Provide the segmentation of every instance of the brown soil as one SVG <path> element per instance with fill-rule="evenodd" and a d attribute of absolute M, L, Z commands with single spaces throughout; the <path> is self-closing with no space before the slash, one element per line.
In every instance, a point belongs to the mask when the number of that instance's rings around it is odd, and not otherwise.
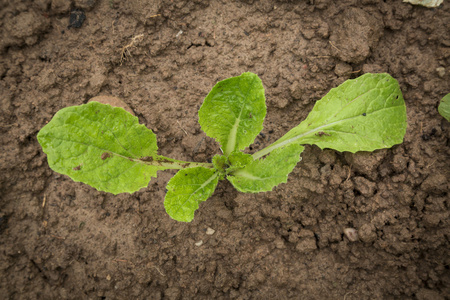
<path fill-rule="evenodd" d="M 192 1 L 0 0 L 0 126 L 0 193 L 0 294 L 2 299 L 420 299 L 450 299 L 450 251 L 449 149 L 450 125 L 437 112 L 438 102 L 450 89 L 450 7 L 447 1 L 439 8 L 429 9 L 392 0 L 298 1 Z M 169 218 L 163 207 L 165 185 L 173 172 L 163 172 L 144 189 L 134 194 L 113 195 L 100 192 L 50 170 L 36 138 L 37 132 L 63 107 L 85 103 L 95 95 L 112 95 L 122 98 L 133 110 L 143 123 L 157 133 L 161 154 L 184 160 L 205 161 L 218 152 L 218 145 L 201 131 L 197 119 L 197 111 L 207 93 L 217 81 L 247 71 L 257 73 L 265 84 L 268 110 L 263 132 L 252 151 L 269 144 L 303 120 L 316 101 L 338 84 L 367 72 L 388 72 L 400 82 L 408 110 L 408 128 L 404 143 L 387 150 L 353 154 L 308 147 L 288 182 L 267 193 L 245 194 L 236 192 L 228 182 L 221 182 L 213 197 L 201 205 L 192 223 L 179 223 Z M 75 7 L 84 10 L 86 18 L 83 24 L 80 10 L 70 20 L 70 13 Z M 206 233 L 208 228 L 216 230 L 212 235 Z"/>

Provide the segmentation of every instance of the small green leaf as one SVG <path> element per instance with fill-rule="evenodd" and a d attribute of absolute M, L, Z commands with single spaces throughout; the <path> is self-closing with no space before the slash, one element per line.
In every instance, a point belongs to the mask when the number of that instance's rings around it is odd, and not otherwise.
<path fill-rule="evenodd" d="M 219 177 L 219 173 L 215 170 L 199 167 L 197 167 L 178 171 L 176 175 L 170 179 L 167 185 L 167 191 L 164 202 L 165 209 L 169 216 L 177 221 L 188 222 L 192 221 L 194 217 L 194 212 L 199 208 L 199 203 L 207 200 L 213 193 L 217 185 Z"/>
<path fill-rule="evenodd" d="M 41 129 L 37 136 L 38 140 L 47 156 L 50 167 L 57 172 L 70 176 L 74 181 L 86 183 L 100 191 L 104 191 L 116 194 L 126 192 L 131 193 L 147 186 L 152 177 L 156 177 L 157 170 L 167 169 L 161 165 L 160 157 L 156 155 L 158 149 L 155 134 L 143 125 L 139 124 L 138 118 L 132 115 L 121 108 L 116 108 L 96 102 L 91 102 L 85 105 L 68 107 L 57 112 L 51 121 Z"/>
<path fill-rule="evenodd" d="M 255 138 L 263 128 L 263 123 L 266 113 L 264 90 L 262 83 L 258 76 L 252 73 L 243 73 L 242 75 L 224 80 L 217 83 L 206 97 L 199 111 L 199 122 L 203 131 L 209 136 L 214 138 L 220 143 L 226 157 L 234 150 L 241 150 L 253 143 Z"/>
<path fill-rule="evenodd" d="M 449 93 L 441 99 L 438 109 L 439 113 L 448 121 L 450 121 L 450 93 Z"/>
<path fill-rule="evenodd" d="M 215 155 L 212 160 L 213 165 L 215 169 L 219 171 L 224 173 L 228 166 L 228 160 L 226 156 L 222 155 Z"/>
<path fill-rule="evenodd" d="M 314 108 L 305 120 L 273 144 L 262 151 L 255 153 L 254 158 L 258 158 L 281 146 L 293 143 L 306 144 L 315 144 L 322 149 L 329 148 L 339 151 L 348 151 L 354 153 L 358 151 L 372 151 L 377 149 L 388 148 L 396 144 L 402 143 L 406 130 L 407 125 L 406 108 L 398 82 L 388 74 L 366 74 L 354 80 L 348 80 L 336 88 L 331 89 L 329 93 L 315 104 Z"/>
<path fill-rule="evenodd" d="M 222 155 L 215 155 L 212 160 L 212 161 L 215 171 L 216 169 L 219 174 L 219 180 L 223 180 L 229 167 L 228 159 L 226 156 Z"/>
<path fill-rule="evenodd" d="M 228 158 L 231 166 L 235 168 L 236 169 L 245 167 L 247 165 L 253 161 L 253 159 L 251 155 L 239 151 L 235 151 L 231 153 Z"/>
<path fill-rule="evenodd" d="M 229 156 L 228 158 L 230 166 L 227 170 L 227 174 L 243 168 L 247 165 L 254 161 L 252 155 L 248 154 L 238 151 L 233 151 Z"/>
<path fill-rule="evenodd" d="M 281 148 L 276 149 L 263 159 L 255 160 L 243 168 L 236 171 L 231 174 L 227 178 L 233 185 L 238 190 L 242 192 L 249 192 L 254 193 L 270 191 L 276 186 L 281 183 L 286 183 L 289 174 L 300 160 L 300 154 L 305 148 L 297 144 L 291 144 L 291 145 Z"/>

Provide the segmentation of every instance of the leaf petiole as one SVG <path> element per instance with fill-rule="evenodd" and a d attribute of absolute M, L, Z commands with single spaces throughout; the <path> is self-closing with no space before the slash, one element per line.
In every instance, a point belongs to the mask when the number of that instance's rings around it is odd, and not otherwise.
<path fill-rule="evenodd" d="M 165 169 L 184 169 L 198 167 L 202 167 L 210 169 L 214 168 L 213 163 L 190 162 L 173 159 L 159 155 L 155 155 L 153 156 L 149 156 L 136 159 L 130 158 L 130 160 L 144 164 L 158 167 L 162 167 Z"/>
<path fill-rule="evenodd" d="M 281 139 L 273 143 L 267 147 L 257 152 L 252 155 L 253 159 L 256 160 L 264 156 L 277 149 L 285 146 L 295 142 L 297 140 L 302 138 L 302 137 L 315 132 L 319 130 L 321 128 L 316 128 L 314 129 L 309 131 L 305 133 L 298 135 L 286 140 L 280 141 Z M 297 143 L 300 144 L 302 143 Z"/>

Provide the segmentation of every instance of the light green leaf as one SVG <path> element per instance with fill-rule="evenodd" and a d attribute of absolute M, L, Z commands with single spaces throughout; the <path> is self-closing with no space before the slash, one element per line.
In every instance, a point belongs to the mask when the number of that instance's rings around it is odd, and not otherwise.
<path fill-rule="evenodd" d="M 214 167 L 220 174 L 220 180 L 224 179 L 224 176 L 229 173 L 242 168 L 246 165 L 253 161 L 252 155 L 237 151 L 233 151 L 228 157 L 221 155 L 215 155 L 212 160 Z"/>
<path fill-rule="evenodd" d="M 297 144 L 291 144 L 285 147 L 276 149 L 263 159 L 255 160 L 243 168 L 232 173 L 227 178 L 233 185 L 236 189 L 242 192 L 249 192 L 254 193 L 270 191 L 276 186 L 281 183 L 286 183 L 289 174 L 300 160 L 300 154 L 305 148 Z"/>
<path fill-rule="evenodd" d="M 243 73 L 242 75 L 224 80 L 217 83 L 206 97 L 199 111 L 199 122 L 203 131 L 209 136 L 215 138 L 221 145 L 223 152 L 227 157 L 233 150 L 242 150 L 251 144 L 262 129 L 266 111 L 264 89 L 261 81 L 257 75 L 252 73 Z"/>
<path fill-rule="evenodd" d="M 419 5 L 424 6 L 430 8 L 432 8 L 440 6 L 443 2 L 443 0 L 403 0 L 403 2 L 407 2 L 412 4 L 415 5 Z"/>
<path fill-rule="evenodd" d="M 235 151 L 231 153 L 228 158 L 232 169 L 234 170 L 245 167 L 247 165 L 253 161 L 253 159 L 251 155 L 239 151 Z"/>
<path fill-rule="evenodd" d="M 222 155 L 215 155 L 212 160 L 213 165 L 216 170 L 222 173 L 225 173 L 225 171 L 228 167 L 228 159 L 226 156 Z"/>
<path fill-rule="evenodd" d="M 372 151 L 378 149 L 391 147 L 396 144 L 402 143 L 406 130 L 407 125 L 406 108 L 398 82 L 388 74 L 366 74 L 354 80 L 348 80 L 336 88 L 331 89 L 329 93 L 315 104 L 313 110 L 303 122 L 273 144 L 262 151 L 255 153 L 254 158 L 260 157 L 279 147 L 293 143 L 306 144 L 315 144 L 322 149 L 329 148 L 341 151 L 348 151 L 354 153 L 358 151 Z"/>
<path fill-rule="evenodd" d="M 252 155 L 238 151 L 233 151 L 229 156 L 228 158 L 230 166 L 227 170 L 227 174 L 229 174 L 235 171 L 243 168 L 247 165 L 254 161 Z"/>
<path fill-rule="evenodd" d="M 450 121 L 450 93 L 449 93 L 441 99 L 438 109 L 439 113 L 448 121 Z"/>
<path fill-rule="evenodd" d="M 147 186 L 152 177 L 156 176 L 157 170 L 168 169 L 164 165 L 171 160 L 156 155 L 157 151 L 156 135 L 144 126 L 138 123 L 138 118 L 132 115 L 121 108 L 114 108 L 109 105 L 101 104 L 97 102 L 91 102 L 85 105 L 68 107 L 57 112 L 51 121 L 41 129 L 37 136 L 38 140 L 47 156 L 50 167 L 57 172 L 70 176 L 74 181 L 86 183 L 100 191 L 104 191 L 116 194 L 126 192 L 131 193 Z"/>
<path fill-rule="evenodd" d="M 167 191 L 164 202 L 165 210 L 170 216 L 172 218 L 178 221 L 187 222 L 193 221 L 194 213 L 199 208 L 199 203 L 207 200 L 213 193 L 217 185 L 219 177 L 219 173 L 215 170 L 199 167 L 195 168 L 185 169 L 178 171 L 176 175 L 170 179 L 167 185 Z"/>

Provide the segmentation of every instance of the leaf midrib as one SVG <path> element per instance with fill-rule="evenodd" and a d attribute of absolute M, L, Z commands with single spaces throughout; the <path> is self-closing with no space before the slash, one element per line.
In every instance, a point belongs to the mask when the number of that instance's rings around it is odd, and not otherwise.
<path fill-rule="evenodd" d="M 256 176 L 247 171 L 240 169 L 242 170 L 238 170 L 231 175 L 232 176 L 237 177 L 241 177 L 246 179 L 262 181 L 269 180 L 273 178 L 278 178 L 283 177 L 285 176 L 278 176 L 260 177 Z"/>
<path fill-rule="evenodd" d="M 325 124 L 315 128 L 303 133 L 300 133 L 288 139 L 278 143 L 272 145 L 260 151 L 253 154 L 253 159 L 257 159 L 269 153 L 274 150 L 288 145 L 300 139 L 305 136 L 324 130 L 328 127 L 335 125 L 341 122 L 345 122 L 353 119 L 361 117 L 361 115 L 357 115 L 352 117 Z M 392 109 L 400 107 L 404 107 L 404 105 L 398 105 L 394 106 L 386 107 L 372 112 L 369 114 L 385 110 Z M 299 126 L 304 122 L 303 121 Z"/>
<path fill-rule="evenodd" d="M 247 100 L 249 94 L 253 87 L 257 77 L 253 77 L 251 84 L 249 84 L 248 90 L 247 90 L 243 99 L 245 100 L 242 103 L 239 115 L 236 120 L 230 131 L 227 142 L 227 145 L 224 153 L 227 157 L 232 151 L 234 151 L 236 147 L 237 131 L 238 128 L 241 120 L 241 116 L 243 111 L 246 104 L 246 98 Z"/>
<path fill-rule="evenodd" d="M 194 191 L 195 192 L 189 193 L 182 193 L 174 195 L 175 197 L 179 196 L 188 195 L 190 196 L 181 204 L 178 207 L 174 212 L 174 216 L 175 215 L 180 211 L 182 207 L 184 207 L 187 202 L 191 200 L 191 198 L 197 194 L 201 189 L 203 189 L 218 176 L 218 173 L 215 173 L 207 179 L 203 184 L 186 184 L 189 185 L 199 185 L 201 186 Z"/>

